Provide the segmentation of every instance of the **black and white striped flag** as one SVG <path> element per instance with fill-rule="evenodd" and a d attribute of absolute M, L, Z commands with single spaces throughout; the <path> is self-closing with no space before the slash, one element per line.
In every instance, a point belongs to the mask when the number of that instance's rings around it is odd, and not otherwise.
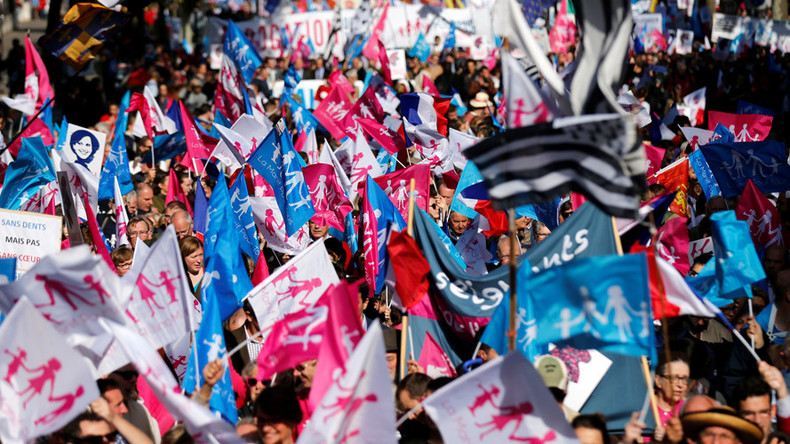
<path fill-rule="evenodd" d="M 580 192 L 605 212 L 616 217 L 635 218 L 639 205 L 639 197 L 644 181 L 644 167 L 635 169 L 632 161 L 641 145 L 637 139 L 635 126 L 628 115 L 614 114 L 597 114 L 593 115 L 558 118 L 551 122 L 510 130 L 491 137 L 465 149 L 463 154 L 478 167 L 484 179 L 490 197 L 496 208 L 505 209 L 528 204 L 544 203 L 568 191 Z"/>

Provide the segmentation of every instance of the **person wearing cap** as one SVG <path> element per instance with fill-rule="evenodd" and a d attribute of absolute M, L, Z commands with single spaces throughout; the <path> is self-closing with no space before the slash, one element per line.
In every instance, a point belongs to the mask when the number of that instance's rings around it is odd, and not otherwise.
<path fill-rule="evenodd" d="M 731 407 L 721 406 L 702 412 L 687 413 L 681 417 L 681 421 L 686 439 L 689 444 L 760 444 L 763 438 L 763 432 L 759 426 L 741 417 Z"/>
<path fill-rule="evenodd" d="M 549 355 L 544 355 L 537 358 L 535 362 L 535 366 L 542 378 L 544 382 L 551 392 L 569 422 L 579 415 L 579 413 L 565 406 L 563 402 L 567 394 L 568 376 L 568 371 L 564 362 L 555 356 Z"/>
<path fill-rule="evenodd" d="M 384 329 L 383 333 L 385 344 L 386 356 L 390 379 L 394 382 L 396 381 L 397 370 L 398 366 L 399 346 L 399 331 L 392 329 Z"/>

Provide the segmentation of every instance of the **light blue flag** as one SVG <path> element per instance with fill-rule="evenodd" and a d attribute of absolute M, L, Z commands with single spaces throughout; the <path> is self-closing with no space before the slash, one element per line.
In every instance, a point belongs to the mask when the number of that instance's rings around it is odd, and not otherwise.
<path fill-rule="evenodd" d="M 55 148 L 59 151 L 62 151 L 67 144 L 68 143 L 67 138 L 68 122 L 64 116 L 59 127 L 58 139 L 57 139 Z"/>
<path fill-rule="evenodd" d="M 684 278 L 687 284 L 697 293 L 719 308 L 733 303 L 733 300 L 743 297 L 752 297 L 752 291 L 751 286 L 745 286 L 740 289 L 730 293 L 725 297 L 719 293 L 720 286 L 716 277 L 716 260 L 710 260 L 696 276 Z"/>
<path fill-rule="evenodd" d="M 122 194 L 125 195 L 133 191 L 134 187 L 129 166 L 129 162 L 126 145 L 125 130 L 128 120 L 128 113 L 120 110 L 125 110 L 129 107 L 130 93 L 128 90 L 123 97 L 119 106 L 119 114 L 110 153 L 103 167 L 100 179 L 98 200 L 106 200 L 114 198 L 114 184 L 113 179 L 117 178 L 119 187 Z"/>
<path fill-rule="evenodd" d="M 292 91 L 294 90 L 302 79 L 300 75 L 297 72 L 293 64 L 291 63 L 288 70 L 286 72 L 283 77 L 284 83 L 283 96 L 290 96 Z"/>
<path fill-rule="evenodd" d="M 263 62 L 260 56 L 244 33 L 232 20 L 229 20 L 227 29 L 223 45 L 223 51 L 236 65 L 241 72 L 243 77 L 248 84 L 252 81 L 256 70 Z"/>
<path fill-rule="evenodd" d="M 10 257 L 8 258 L 0 258 L 0 276 L 5 276 L 9 282 L 13 282 L 16 278 L 16 269 L 17 257 Z"/>
<path fill-rule="evenodd" d="M 414 45 L 406 54 L 410 57 L 417 57 L 424 64 L 430 56 L 430 45 L 425 38 L 421 31 Z"/>
<path fill-rule="evenodd" d="M 722 297 L 728 298 L 730 294 L 743 288 L 766 278 L 761 262 L 754 247 L 748 223 L 736 219 L 735 211 L 729 210 L 715 213 L 710 216 L 715 258 L 716 262 L 715 273 Z"/>
<path fill-rule="evenodd" d="M 210 136 L 218 140 L 221 140 L 221 135 L 216 128 L 217 125 L 220 125 L 226 128 L 230 128 L 232 126 L 232 122 L 231 122 L 217 109 L 215 112 L 213 124 L 212 129 L 210 133 Z"/>
<path fill-rule="evenodd" d="M 231 186 L 230 191 L 230 199 L 232 210 L 234 214 L 233 220 L 236 230 L 240 237 L 240 243 L 241 250 L 254 260 L 257 260 L 260 253 L 260 247 L 256 228 L 244 174 L 244 169 L 246 165 Z"/>
<path fill-rule="evenodd" d="M 217 301 L 211 297 L 203 296 L 203 316 L 200 327 L 195 334 L 195 343 L 192 347 L 186 373 L 184 378 L 183 387 L 187 393 L 193 393 L 203 384 L 204 380 L 202 372 L 204 367 L 210 362 L 220 358 L 226 361 L 224 374 L 213 388 L 209 404 L 210 409 L 221 414 L 224 419 L 234 424 L 238 421 L 235 396 L 231 382 L 230 367 L 227 363 L 227 353 Z"/>
<path fill-rule="evenodd" d="M 430 220 L 433 224 L 428 224 L 433 230 L 440 242 L 447 250 L 450 256 L 458 265 L 462 270 L 466 270 L 467 267 L 465 262 L 448 236 L 422 208 L 418 210 L 425 216 L 424 220 Z"/>
<path fill-rule="evenodd" d="M 627 355 L 642 356 L 655 356 L 655 341 L 649 291 L 646 255 L 638 254 L 600 256 L 593 258 L 578 259 L 566 264 L 537 273 L 527 278 L 520 272 L 518 283 L 518 294 L 526 294 L 531 299 L 537 334 L 533 341 L 536 346 L 547 345 L 553 343 L 560 347 L 567 345 L 579 349 L 600 349 Z M 526 337 L 518 335 L 517 341 L 522 341 Z"/>
<path fill-rule="evenodd" d="M 54 166 L 46 148 L 40 136 L 22 139 L 22 143 L 16 160 L 9 164 L 6 171 L 2 189 L 0 193 L 0 208 L 18 210 L 23 202 L 32 197 L 43 186 L 56 179 Z"/>
<path fill-rule="evenodd" d="M 393 230 L 400 231 L 406 228 L 407 224 L 398 210 L 390 199 L 372 178 L 368 174 L 366 185 L 366 198 L 376 216 L 377 229 L 378 257 L 378 273 L 376 277 L 376 286 L 375 293 L 380 293 L 384 287 L 386 276 L 389 257 L 386 246 L 389 234 Z"/>
<path fill-rule="evenodd" d="M 455 22 L 451 22 L 450 30 L 446 38 L 444 43 L 443 50 L 452 49 L 455 47 L 456 41 L 456 34 L 455 36 L 456 27 Z"/>
<path fill-rule="evenodd" d="M 477 183 L 483 182 L 483 179 L 478 169 L 472 162 L 468 162 L 462 173 L 451 203 L 450 209 L 471 219 L 473 219 L 478 213 L 471 207 L 464 203 L 465 199 L 461 194 L 463 190 Z"/>
<path fill-rule="evenodd" d="M 384 149 L 380 149 L 377 155 L 376 159 L 384 174 L 387 174 L 395 171 L 396 167 L 396 162 L 392 156 Z"/>
<path fill-rule="evenodd" d="M 696 175 L 697 179 L 705 194 L 708 200 L 712 197 L 721 195 L 721 191 L 715 178 L 701 150 L 696 150 L 689 155 L 689 162 Z"/>
<path fill-rule="evenodd" d="M 211 296 L 217 303 L 221 319 L 225 320 L 241 307 L 242 299 L 252 288 L 240 251 L 240 238 L 234 227 L 235 216 L 231 207 L 229 192 L 226 185 L 224 175 L 220 174 L 213 190 L 209 205 L 207 221 L 208 226 L 204 244 L 204 254 L 207 259 L 204 276 L 201 285 L 201 292 L 205 298 Z"/>
<path fill-rule="evenodd" d="M 279 209 L 283 215 L 287 234 L 292 236 L 313 216 L 315 212 L 299 161 L 294 159 L 300 158 L 293 147 L 290 136 L 285 127 L 284 121 L 280 120 L 251 155 L 248 162 L 267 182 L 272 187 Z"/>
<path fill-rule="evenodd" d="M 349 212 L 344 221 L 344 232 L 334 227 L 329 227 L 328 235 L 342 240 L 347 243 L 352 254 L 357 253 L 358 245 L 357 235 L 352 212 Z"/>
<path fill-rule="evenodd" d="M 319 127 L 318 119 L 305 107 L 292 98 L 290 94 L 288 95 L 283 94 L 282 98 L 288 105 L 291 112 L 294 123 L 299 133 L 308 133 L 312 130 L 317 130 Z"/>

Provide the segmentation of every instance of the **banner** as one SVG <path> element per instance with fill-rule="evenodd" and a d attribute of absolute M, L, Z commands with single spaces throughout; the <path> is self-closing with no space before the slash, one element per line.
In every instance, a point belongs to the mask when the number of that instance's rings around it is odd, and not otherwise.
<path fill-rule="evenodd" d="M 62 217 L 35 213 L 0 209 L 0 225 L 2 233 L 0 237 L 0 258 L 17 258 L 16 273 L 17 279 L 40 261 L 44 257 L 60 251 L 61 245 L 61 237 Z"/>
<path fill-rule="evenodd" d="M 776 20 L 760 19 L 715 13 L 711 34 L 711 43 L 716 43 L 720 39 L 732 41 L 739 37 L 744 41 L 753 41 L 757 45 L 770 47 L 771 51 L 780 50 L 786 53 L 790 48 L 790 31 L 785 20 Z"/>

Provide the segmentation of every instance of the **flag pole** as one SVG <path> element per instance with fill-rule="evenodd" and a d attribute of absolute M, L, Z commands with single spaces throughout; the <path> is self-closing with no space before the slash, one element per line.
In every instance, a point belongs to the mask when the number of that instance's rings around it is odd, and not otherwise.
<path fill-rule="evenodd" d="M 514 350 L 516 343 L 516 313 L 517 307 L 516 284 L 516 274 L 517 270 L 516 257 L 517 238 L 515 228 L 515 208 L 509 208 L 509 215 L 510 241 L 510 268 L 510 310 L 508 335 L 508 351 Z"/>
<path fill-rule="evenodd" d="M 666 377 L 671 379 L 671 369 L 670 364 L 672 360 L 669 342 L 669 331 L 667 322 L 666 307 L 666 296 L 663 281 L 657 269 L 658 268 L 654 257 L 652 261 L 648 257 L 648 267 L 655 270 L 657 288 L 659 295 L 661 314 L 661 320 L 662 332 L 664 343 L 664 349 L 666 364 Z M 650 248 L 655 251 L 655 247 L 657 236 L 657 231 L 655 228 L 655 220 L 654 213 L 650 211 L 649 215 L 650 229 L 652 237 Z"/>
<path fill-rule="evenodd" d="M 407 340 L 409 336 L 408 314 L 408 310 L 406 310 L 402 318 L 401 329 L 400 354 L 400 378 L 403 379 L 406 375 L 407 364 L 406 357 Z M 409 200 L 407 226 L 407 232 L 410 237 L 413 236 L 414 208 L 416 182 L 414 178 L 411 178 L 410 183 Z"/>
<path fill-rule="evenodd" d="M 43 104 L 39 110 L 19 131 L 6 145 L 4 148 L 0 149 L 0 154 L 1 154 L 10 148 L 10 147 L 38 117 L 54 100 L 54 96 L 47 101 L 47 102 Z M 20 118 L 20 125 L 22 121 Z"/>
<path fill-rule="evenodd" d="M 656 397 L 651 379 L 651 374 L 649 368 L 648 361 L 646 355 L 641 357 L 642 368 L 646 383 L 646 385 L 651 405 L 654 418 L 657 425 L 661 423 L 657 403 Z"/>

